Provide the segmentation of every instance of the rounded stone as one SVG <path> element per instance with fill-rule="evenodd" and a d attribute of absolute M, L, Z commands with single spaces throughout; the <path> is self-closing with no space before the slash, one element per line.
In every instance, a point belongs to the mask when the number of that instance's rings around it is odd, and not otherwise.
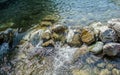
<path fill-rule="evenodd" d="M 89 28 L 83 28 L 82 31 L 81 36 L 82 42 L 83 42 L 89 45 L 90 44 L 91 44 L 95 41 L 95 37 L 93 36 L 95 36 L 93 31 Z"/>
<path fill-rule="evenodd" d="M 74 61 L 78 59 L 81 55 L 83 55 L 89 51 L 87 51 L 88 47 L 85 45 L 82 46 L 76 50 L 74 54 L 73 55 L 73 59 Z"/>
<path fill-rule="evenodd" d="M 108 28 L 110 29 L 105 30 L 105 31 L 100 33 L 100 36 L 99 36 L 102 42 L 106 43 L 111 42 L 115 42 L 116 40 L 116 32 L 112 29 Z"/>
<path fill-rule="evenodd" d="M 108 21 L 109 27 L 115 30 L 117 34 L 118 40 L 120 43 L 120 19 L 113 19 Z"/>
<path fill-rule="evenodd" d="M 112 71 L 112 75 L 120 75 L 120 70 L 114 68 Z"/>
<path fill-rule="evenodd" d="M 103 42 L 96 42 L 96 43 L 88 47 L 88 50 L 96 54 L 100 53 L 103 49 L 103 44 L 104 46 Z"/>
<path fill-rule="evenodd" d="M 53 40 L 49 40 L 49 41 L 43 43 L 42 46 L 45 47 L 54 47 L 54 41 Z"/>
<path fill-rule="evenodd" d="M 82 44 L 81 37 L 80 39 L 80 35 L 81 34 L 78 33 L 74 34 L 71 41 L 67 43 L 71 46 L 80 47 Z"/>
<path fill-rule="evenodd" d="M 111 75 L 111 72 L 107 69 L 103 69 L 100 73 L 99 75 Z"/>
<path fill-rule="evenodd" d="M 67 30 L 67 26 L 60 25 L 56 25 L 52 27 L 51 26 L 51 31 L 57 33 L 63 33 Z"/>
<path fill-rule="evenodd" d="M 51 32 L 48 30 L 46 30 L 42 35 L 41 37 L 43 40 L 44 41 L 51 39 Z"/>
<path fill-rule="evenodd" d="M 103 53 L 109 56 L 116 56 L 119 52 L 120 54 L 120 44 L 118 43 L 108 43 L 104 45 L 103 48 Z"/>

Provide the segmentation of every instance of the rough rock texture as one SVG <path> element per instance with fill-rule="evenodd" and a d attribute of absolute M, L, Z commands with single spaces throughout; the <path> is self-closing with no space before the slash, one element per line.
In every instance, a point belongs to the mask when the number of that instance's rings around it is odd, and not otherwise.
<path fill-rule="evenodd" d="M 76 50 L 74 54 L 73 55 L 73 59 L 74 61 L 78 59 L 81 55 L 83 55 L 89 51 L 87 49 L 89 48 L 85 45 L 84 45 L 82 46 Z"/>
<path fill-rule="evenodd" d="M 100 22 L 95 22 L 91 24 L 90 23 L 89 27 L 92 28 L 95 34 L 96 40 L 99 40 L 99 36 L 101 32 L 102 33 L 107 30 L 108 30 L 108 25 L 104 25 Z"/>
<path fill-rule="evenodd" d="M 111 75 L 111 72 L 109 70 L 105 69 L 103 69 L 100 73 L 99 75 Z"/>
<path fill-rule="evenodd" d="M 52 27 L 51 26 L 51 31 L 57 33 L 64 33 L 67 29 L 67 27 L 62 25 L 56 25 Z"/>
<path fill-rule="evenodd" d="M 108 20 L 109 27 L 115 30 L 117 34 L 118 40 L 120 43 L 120 19 L 113 19 L 109 21 Z"/>
<path fill-rule="evenodd" d="M 120 70 L 114 68 L 112 71 L 112 75 L 120 75 Z"/>
<path fill-rule="evenodd" d="M 78 70 L 80 69 L 76 70 L 78 69 L 72 71 L 73 75 L 90 75 L 88 70 Z"/>
<path fill-rule="evenodd" d="M 67 43 L 71 46 L 80 47 L 82 44 L 81 37 L 80 39 L 80 34 L 79 33 L 75 33 L 73 36 L 71 41 Z"/>
<path fill-rule="evenodd" d="M 89 28 L 83 28 L 82 31 L 81 36 L 82 42 L 83 42 L 90 45 L 91 44 L 95 41 L 95 37 L 93 36 L 95 36 L 93 31 Z"/>
<path fill-rule="evenodd" d="M 51 39 L 51 34 L 50 30 L 46 30 L 42 35 L 41 38 L 44 40 L 42 41 L 47 41 Z"/>
<path fill-rule="evenodd" d="M 96 42 L 95 44 L 88 47 L 88 50 L 96 54 L 100 53 L 102 51 L 103 47 L 104 44 L 101 42 Z"/>
<path fill-rule="evenodd" d="M 12 62 L 13 65 L 14 63 L 14 71 L 12 71 L 10 75 L 46 75 L 47 72 L 50 72 L 53 67 L 52 65 L 53 65 L 52 61 L 53 61 L 52 55 L 54 55 L 53 49 L 54 51 L 54 49 L 41 48 L 37 48 L 32 45 L 31 43 L 27 42 L 26 42 L 22 45 L 17 46 L 20 48 L 16 48 L 16 49 L 13 54 L 14 54 L 14 58 L 13 56 L 11 63 Z"/>
<path fill-rule="evenodd" d="M 116 32 L 112 29 L 108 28 L 110 29 L 105 30 L 105 31 L 100 33 L 100 36 L 99 36 L 102 42 L 106 43 L 111 42 L 115 42 L 116 40 Z"/>
<path fill-rule="evenodd" d="M 54 25 L 49 21 L 42 21 L 40 25 L 42 27 L 48 27 Z"/>
<path fill-rule="evenodd" d="M 12 47 L 14 37 L 14 33 L 13 29 L 10 28 L 4 31 L 0 32 L 0 45 L 5 42 L 9 44 L 10 47 Z"/>
<path fill-rule="evenodd" d="M 49 41 L 43 43 L 42 46 L 45 47 L 54 47 L 55 44 L 53 40 L 49 40 Z"/>
<path fill-rule="evenodd" d="M 120 54 L 120 44 L 118 43 L 107 43 L 109 44 L 105 44 L 103 47 L 103 53 L 109 56 L 116 56 L 119 52 Z"/>

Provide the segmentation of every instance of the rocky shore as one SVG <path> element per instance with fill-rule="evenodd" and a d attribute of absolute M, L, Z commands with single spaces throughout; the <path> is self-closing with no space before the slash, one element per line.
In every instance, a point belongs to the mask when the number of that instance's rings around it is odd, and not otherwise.
<path fill-rule="evenodd" d="M 7 75 L 7 74 L 14 75 L 120 75 L 120 48 L 120 19 L 113 19 L 108 21 L 105 25 L 100 22 L 96 22 L 84 27 L 76 26 L 66 26 L 52 23 L 52 20 L 44 20 L 44 24 L 43 22 L 39 25 L 34 27 L 27 32 L 27 33 L 16 47 L 15 49 L 10 56 L 11 58 L 11 62 L 14 67 L 11 69 L 14 70 L 9 72 L 10 68 L 6 70 L 2 65 L 1 69 L 5 71 Z M 4 43 L 5 42 L 7 42 L 11 47 L 12 43 L 12 39 L 10 38 L 13 38 L 12 34 L 7 35 L 7 37 L 9 37 L 7 41 L 6 41 L 5 41 L 5 37 L 4 37 L 1 32 L 0 37 L 0 45 Z"/>

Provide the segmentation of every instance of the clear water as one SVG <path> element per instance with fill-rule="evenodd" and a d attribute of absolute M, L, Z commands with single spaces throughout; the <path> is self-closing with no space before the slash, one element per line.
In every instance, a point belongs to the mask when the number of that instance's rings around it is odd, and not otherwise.
<path fill-rule="evenodd" d="M 5 9 L 1 8 L 0 11 L 0 30 L 5 29 L 10 27 L 17 28 L 23 28 L 26 30 L 30 28 L 38 23 L 45 17 L 48 15 L 55 15 L 59 16 L 59 20 L 58 23 L 70 26 L 81 25 L 87 25 L 90 23 L 97 21 L 105 22 L 110 19 L 115 18 L 120 18 L 120 1 L 118 0 L 14 0 L 13 2 L 9 2 L 10 4 L 6 6 L 3 6 L 4 8 Z M 69 72 L 71 65 L 73 55 L 76 49 L 74 48 L 67 47 L 65 48 L 59 48 L 56 52 L 53 63 L 54 63 L 53 68 L 55 68 L 51 71 L 49 72 L 53 72 L 53 75 L 70 75 Z M 36 46 L 39 47 L 41 43 L 39 38 L 37 37 L 41 36 L 41 31 L 36 31 L 35 34 L 33 33 L 32 32 L 27 34 L 24 38 L 25 39 L 26 39 Z M 90 66 L 90 69 L 88 70 L 92 70 L 91 67 L 93 67 L 97 64 L 101 62 L 103 62 L 104 59 L 99 59 L 94 63 L 90 63 L 84 62 L 90 59 L 97 59 L 92 55 L 88 54 L 88 56 L 86 53 L 86 56 L 81 57 L 81 59 L 72 66 L 76 65 L 78 66 L 82 61 L 84 66 L 86 64 Z M 4 51 L 0 53 L 4 53 L 6 52 L 3 52 L 8 50 L 8 46 L 6 43 L 1 46 L 0 47 L 0 51 Z M 66 41 L 70 41 L 70 39 L 71 35 L 68 35 L 68 40 Z M 69 33 L 71 34 L 72 33 L 73 35 L 72 29 Z M 29 37 L 30 34 L 31 36 L 31 38 L 27 38 Z M 116 61 L 115 64 L 116 63 L 120 62 L 115 60 Z M 2 2 L 2 0 L 0 3 L 0 7 Z M 50 75 L 48 72 L 46 75 Z M 90 57 L 89 59 L 86 57 Z M 23 36 L 22 33 L 21 36 Z M 110 62 L 112 62 L 114 63 L 113 61 Z M 22 60 L 21 58 L 20 60 Z M 38 33 L 40 34 L 37 34 Z"/>
<path fill-rule="evenodd" d="M 23 28 L 28 29 L 33 25 L 40 22 L 41 19 L 48 15 L 54 14 L 60 17 L 59 22 L 60 24 L 71 25 L 87 25 L 92 22 L 96 21 L 100 21 L 104 22 L 112 18 L 119 18 L 120 16 L 120 1 L 118 0 L 28 0 L 12 0 L 14 1 L 9 0 L 9 5 L 2 6 L 5 8 L 0 10 L 0 28 L 14 27 L 15 28 Z"/>

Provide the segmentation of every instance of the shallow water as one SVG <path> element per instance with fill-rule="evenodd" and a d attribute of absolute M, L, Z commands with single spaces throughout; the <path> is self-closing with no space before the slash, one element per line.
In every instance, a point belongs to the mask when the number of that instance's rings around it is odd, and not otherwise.
<path fill-rule="evenodd" d="M 34 25 L 34 24 L 39 23 L 41 19 L 48 15 L 54 14 L 60 17 L 59 22 L 60 24 L 71 25 L 87 25 L 92 22 L 96 21 L 100 21 L 104 22 L 108 20 L 108 19 L 115 18 L 119 18 L 120 16 L 119 11 L 120 13 L 120 1 L 118 0 L 34 0 L 36 1 L 32 0 L 28 1 L 29 0 L 12 0 L 14 1 L 8 0 L 11 2 L 7 3 L 10 5 L 7 5 L 3 6 L 2 3 L 1 5 L 5 8 L 0 10 L 0 28 L 14 27 L 15 28 L 23 28 L 27 29 Z"/>
<path fill-rule="evenodd" d="M 28 0 L 13 0 L 13 2 L 10 1 L 12 0 L 9 0 L 10 5 L 5 6 L 1 5 L 5 8 L 1 8 L 0 13 L 0 30 L 5 29 L 10 27 L 15 28 L 22 28 L 25 30 L 27 30 L 33 26 L 41 22 L 42 19 L 48 15 L 57 16 L 59 17 L 58 23 L 69 26 L 82 25 L 84 26 L 96 21 L 105 22 L 113 18 L 120 18 L 120 1 L 118 0 Z M 13 61 L 17 59 L 18 61 L 17 67 L 15 67 L 15 70 L 18 75 L 18 71 L 19 71 L 24 74 L 28 74 L 30 72 L 34 75 L 41 71 L 44 71 L 43 74 L 40 73 L 40 75 L 73 75 L 71 71 L 75 71 L 80 69 L 83 70 L 88 70 L 84 72 L 88 72 L 91 75 L 98 75 L 93 72 L 94 71 L 99 70 L 101 71 L 105 69 L 109 69 L 109 64 L 115 66 L 112 66 L 112 68 L 114 67 L 120 70 L 119 65 L 119 58 L 112 60 L 111 61 L 105 58 L 97 57 L 90 53 L 84 55 L 79 58 L 74 62 L 72 62 L 73 58 L 73 55 L 76 50 L 76 48 L 66 47 L 62 47 L 64 48 L 59 47 L 56 49 L 42 49 L 40 45 L 41 45 L 42 41 L 40 37 L 43 31 L 39 30 L 38 31 L 30 30 L 26 33 L 23 33 L 19 35 L 16 33 L 17 34 L 15 40 L 14 39 L 14 44 L 18 44 L 20 39 L 22 39 L 22 37 L 29 42 L 24 45 L 24 44 L 19 48 L 17 49 L 18 56 L 17 54 L 13 60 Z M 32 52 L 32 50 L 34 55 L 35 50 L 37 50 L 39 55 L 40 51 L 43 51 L 43 56 L 44 58 L 42 62 L 43 63 L 39 63 L 42 59 L 41 57 L 35 58 L 33 54 L 33 58 L 35 59 L 29 60 L 29 56 Z M 6 52 L 3 52 L 8 50 L 7 44 L 5 43 L 4 42 L 2 46 L 0 46 L 0 50 L 2 54 Z M 71 37 L 74 34 L 72 29 L 69 29 L 69 33 L 71 34 L 67 36 L 67 41 L 71 41 Z M 49 56 L 44 57 L 44 53 Z M 111 66 L 110 65 L 110 69 L 109 71 L 111 71 Z M 102 66 L 98 66 L 102 64 L 104 65 Z M 22 68 L 24 68 L 24 72 L 23 70 Z M 40 69 L 43 68 L 43 70 Z M 23 64 L 21 65 L 18 64 Z M 36 67 L 34 68 L 31 67 Z"/>

